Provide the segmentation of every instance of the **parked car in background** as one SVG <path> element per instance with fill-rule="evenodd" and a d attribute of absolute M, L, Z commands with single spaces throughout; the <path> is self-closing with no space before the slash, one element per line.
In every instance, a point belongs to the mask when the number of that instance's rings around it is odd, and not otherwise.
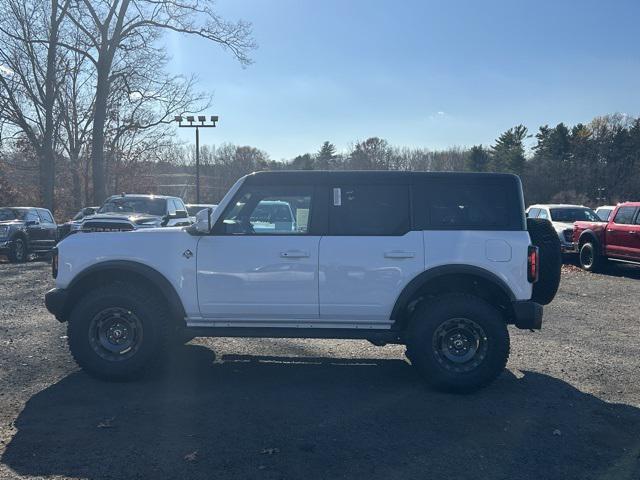
<path fill-rule="evenodd" d="M 582 268 L 589 271 L 597 271 L 609 260 L 637 263 L 640 263 L 640 202 L 626 202 L 617 205 L 609 217 L 609 221 L 605 223 L 599 222 L 579 221 L 574 224 L 573 239 L 579 251 L 579 261 Z"/>
<path fill-rule="evenodd" d="M 577 253 L 576 246 L 573 241 L 573 225 L 575 221 L 584 221 L 601 222 L 600 218 L 591 208 L 580 205 L 558 204 L 537 204 L 529 207 L 526 211 L 528 218 L 539 218 L 549 220 L 557 233 L 561 243 L 561 250 L 563 254 Z"/>
<path fill-rule="evenodd" d="M 1 207 L 0 212 L 0 255 L 6 255 L 10 262 L 24 262 L 28 260 L 30 254 L 35 254 L 39 256 L 46 256 L 50 255 L 57 242 L 57 226 L 50 211 L 42 208 L 26 207 Z"/>
<path fill-rule="evenodd" d="M 78 212 L 71 220 L 62 224 L 58 226 L 58 240 L 61 240 L 65 237 L 72 231 L 78 230 L 81 226 L 81 220 L 86 217 L 95 214 L 100 207 L 95 206 L 93 207 L 85 207 Z"/>
<path fill-rule="evenodd" d="M 212 210 L 216 208 L 218 204 L 186 204 L 186 207 L 189 217 L 191 223 L 195 223 L 197 213 L 204 209 L 211 208 Z"/>
<path fill-rule="evenodd" d="M 597 207 L 595 211 L 599 218 L 603 221 L 608 222 L 611 214 L 617 206 L 599 206 L 601 207 Z"/>
<path fill-rule="evenodd" d="M 180 198 L 168 196 L 135 194 L 122 194 L 109 197 L 94 215 L 89 215 L 73 225 L 72 231 L 100 232 L 113 231 L 129 231 L 144 228 L 175 226 L 187 226 L 191 224 L 184 202 Z"/>

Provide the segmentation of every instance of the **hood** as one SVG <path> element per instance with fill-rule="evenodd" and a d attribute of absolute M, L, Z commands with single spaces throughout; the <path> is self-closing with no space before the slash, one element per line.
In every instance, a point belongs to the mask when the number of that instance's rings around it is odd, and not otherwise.
<path fill-rule="evenodd" d="M 21 220 L 17 220 L 16 219 L 12 220 L 0 221 L 0 226 L 23 226 L 25 223 L 25 221 Z"/>
<path fill-rule="evenodd" d="M 567 229 L 573 229 L 574 222 L 557 222 L 555 221 L 551 223 L 556 231 L 561 231 Z"/>
<path fill-rule="evenodd" d="M 158 220 L 162 220 L 161 216 L 147 214 L 143 213 L 135 212 L 128 213 L 112 212 L 107 213 L 99 213 L 85 217 L 79 222 L 82 222 L 95 220 L 118 221 L 129 221 L 135 223 L 141 220 L 154 219 Z"/>

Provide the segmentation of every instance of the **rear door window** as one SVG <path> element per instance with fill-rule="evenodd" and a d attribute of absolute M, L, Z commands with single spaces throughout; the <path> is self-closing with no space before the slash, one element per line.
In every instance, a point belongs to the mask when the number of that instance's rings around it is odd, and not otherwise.
<path fill-rule="evenodd" d="M 405 185 L 334 185 L 330 190 L 329 229 L 329 235 L 358 236 L 362 235 L 373 236 L 403 235 L 411 229 L 410 214 L 409 187 Z"/>
<path fill-rule="evenodd" d="M 430 229 L 462 229 L 493 230 L 522 228 L 522 212 L 520 201 L 506 182 L 487 182 L 472 184 L 466 184 L 454 182 L 437 182 L 428 189 L 427 199 L 427 208 L 422 210 L 428 217 L 427 222 Z"/>

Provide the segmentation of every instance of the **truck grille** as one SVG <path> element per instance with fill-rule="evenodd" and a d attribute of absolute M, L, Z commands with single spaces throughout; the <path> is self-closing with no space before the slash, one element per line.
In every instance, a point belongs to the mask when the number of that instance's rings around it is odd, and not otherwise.
<path fill-rule="evenodd" d="M 134 230 L 133 225 L 127 222 L 115 222 L 93 221 L 88 221 L 83 224 L 82 231 L 89 232 L 114 232 L 129 231 Z"/>
<path fill-rule="evenodd" d="M 572 242 L 573 240 L 573 229 L 566 229 L 563 231 L 563 235 L 566 242 Z"/>

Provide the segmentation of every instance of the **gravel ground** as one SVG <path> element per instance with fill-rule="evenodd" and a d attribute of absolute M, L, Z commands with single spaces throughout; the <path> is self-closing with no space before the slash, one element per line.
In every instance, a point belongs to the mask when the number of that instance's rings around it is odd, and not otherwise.
<path fill-rule="evenodd" d="M 169 373 L 135 383 L 103 383 L 77 370 L 66 349 L 65 328 L 45 311 L 42 294 L 52 286 L 48 264 L 34 262 L 23 265 L 0 264 L 0 478 L 134 478 L 254 479 L 399 478 L 582 479 L 640 479 L 640 268 L 619 267 L 604 275 L 587 274 L 574 267 L 565 267 L 559 296 L 546 310 L 543 330 L 535 333 L 512 330 L 512 354 L 506 371 L 493 385 L 478 393 L 465 396 L 442 394 L 427 390 L 404 359 L 402 346 L 375 347 L 364 341 L 196 339 L 179 351 Z"/>

